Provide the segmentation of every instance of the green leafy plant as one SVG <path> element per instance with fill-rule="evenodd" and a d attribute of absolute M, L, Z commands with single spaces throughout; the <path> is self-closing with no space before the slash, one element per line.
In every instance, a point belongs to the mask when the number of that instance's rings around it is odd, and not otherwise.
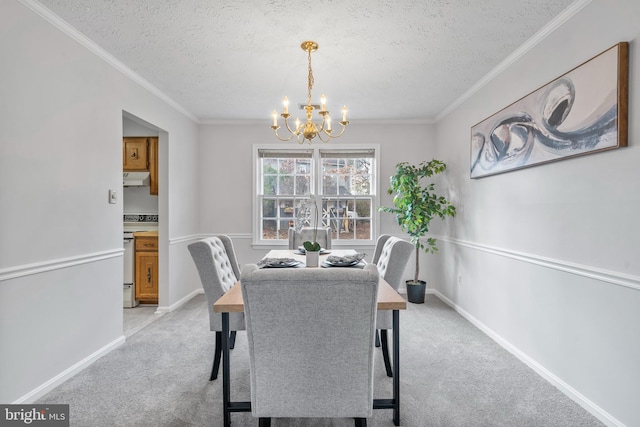
<path fill-rule="evenodd" d="M 405 162 L 397 163 L 394 175 L 390 177 L 390 187 L 387 191 L 388 194 L 396 193 L 393 199 L 394 207 L 380 207 L 379 211 L 395 214 L 397 222 L 410 236 L 411 243 L 415 245 L 416 251 L 415 271 L 413 283 L 419 283 L 419 252 L 422 248 L 426 253 L 437 253 L 436 238 L 427 238 L 425 244 L 422 238 L 428 233 L 431 220 L 436 217 L 443 219 L 447 216 L 455 217 L 456 212 L 455 208 L 445 197 L 435 194 L 435 183 L 428 180 L 432 176 L 444 172 L 446 168 L 446 163 L 434 159 L 428 162 L 424 161 L 415 166 Z"/>

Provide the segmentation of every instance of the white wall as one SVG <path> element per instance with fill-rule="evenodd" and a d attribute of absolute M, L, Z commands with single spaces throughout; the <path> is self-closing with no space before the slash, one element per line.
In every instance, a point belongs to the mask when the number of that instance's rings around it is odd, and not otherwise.
<path fill-rule="evenodd" d="M 441 256 L 425 261 L 432 272 L 432 286 L 471 320 L 610 425 L 640 426 L 640 412 L 637 404 L 640 393 L 640 227 L 637 214 L 640 210 L 640 160 L 638 108 L 640 71 L 639 66 L 640 3 L 633 0 L 608 1 L 594 0 L 559 28 L 437 124 L 438 155 L 450 165 L 446 181 L 451 187 L 459 215 L 440 231 L 447 236 L 441 247 Z M 620 41 L 630 41 L 629 147 L 474 180 L 469 179 L 470 127 L 492 114 Z"/>
<path fill-rule="evenodd" d="M 640 179 L 637 110 L 640 7 L 634 0 L 594 1 L 436 125 L 352 125 L 340 142 L 381 144 L 381 193 L 396 162 L 442 158 L 450 166 L 443 183 L 458 209 L 458 217 L 433 228 L 441 236 L 441 255 L 421 257 L 430 286 L 480 327 L 609 424 L 640 425 L 636 402 L 640 391 L 639 344 L 640 304 L 640 230 L 636 218 L 640 208 Z M 160 214 L 164 222 L 160 229 L 161 309 L 170 310 L 199 290 L 199 281 L 185 246 L 203 234 L 226 233 L 233 236 L 242 263 L 255 261 L 262 254 L 251 247 L 251 145 L 274 142 L 266 120 L 264 126 L 197 125 L 15 0 L 2 1 L 0 51 L 5 59 L 0 89 L 0 287 L 0 402 L 32 401 L 60 379 L 122 342 L 121 271 L 122 199 L 115 206 L 107 203 L 107 190 L 121 188 L 122 111 L 126 111 L 160 128 Z M 631 40 L 630 147 L 472 181 L 469 177 L 469 130 L 472 125 L 621 40 Z M 401 234 L 390 215 L 381 215 L 381 233 Z M 383 195 L 382 204 L 390 204 L 391 196 Z"/>
<path fill-rule="evenodd" d="M 265 249 L 251 248 L 252 234 L 253 189 L 252 184 L 254 166 L 252 162 L 252 148 L 254 144 L 272 144 L 278 142 L 269 126 L 270 122 L 266 119 L 264 125 L 201 125 L 200 144 L 200 231 L 205 234 L 225 233 L 232 237 L 240 263 L 255 262 L 266 253 Z M 388 206 L 392 205 L 392 196 L 386 194 L 390 177 L 393 173 L 397 162 L 410 161 L 430 160 L 434 155 L 435 148 L 433 144 L 434 126 L 427 124 L 389 124 L 353 123 L 341 138 L 328 143 L 336 147 L 346 144 L 380 144 L 380 183 L 381 203 Z M 402 235 L 400 228 L 396 224 L 392 215 L 380 213 L 381 233 Z M 298 146 L 296 142 L 281 142 L 283 147 L 290 146 Z M 373 247 L 367 249 L 369 255 L 373 255 Z"/>
<path fill-rule="evenodd" d="M 197 285 L 172 279 L 173 275 L 190 266 L 179 254 L 183 249 L 180 238 L 196 233 L 197 226 L 197 195 L 191 190 L 197 178 L 197 124 L 147 90 L 29 8 L 15 0 L 2 1 L 0 17 L 0 51 L 4 59 L 0 84 L 0 235 L 0 403 L 32 401 L 59 381 L 96 357 L 122 343 L 122 198 L 115 204 L 108 204 L 108 189 L 122 190 L 122 161 L 123 109 L 165 131 L 160 133 L 161 193 L 159 197 L 160 213 L 167 222 L 160 231 L 161 283 L 161 305 L 169 309 L 196 289 Z"/>

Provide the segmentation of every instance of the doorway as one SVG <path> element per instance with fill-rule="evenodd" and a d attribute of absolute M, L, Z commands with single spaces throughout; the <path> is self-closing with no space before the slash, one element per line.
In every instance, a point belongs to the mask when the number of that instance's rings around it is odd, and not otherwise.
<path fill-rule="evenodd" d="M 128 175 L 140 174 L 144 177 L 140 182 L 123 178 L 122 199 L 122 213 L 124 237 L 136 236 L 135 241 L 146 244 L 132 245 L 138 248 L 124 254 L 133 257 L 133 261 L 123 260 L 125 266 L 131 261 L 134 265 L 134 273 L 129 272 L 129 280 L 133 283 L 129 290 L 125 281 L 123 291 L 123 332 L 126 338 L 135 333 L 155 320 L 167 310 L 163 310 L 163 302 L 167 300 L 166 274 L 162 274 L 166 269 L 166 254 L 168 250 L 166 236 L 166 186 L 158 183 L 165 180 L 168 133 L 158 127 L 130 113 L 123 111 L 122 118 L 123 175 L 128 154 L 148 158 L 136 166 L 139 170 Z M 133 146 L 132 153 L 127 152 Z M 146 144 L 139 143 L 146 140 Z"/>

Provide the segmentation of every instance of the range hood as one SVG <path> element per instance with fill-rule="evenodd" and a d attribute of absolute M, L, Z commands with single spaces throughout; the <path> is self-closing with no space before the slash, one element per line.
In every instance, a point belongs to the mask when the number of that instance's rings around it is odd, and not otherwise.
<path fill-rule="evenodd" d="M 145 186 L 150 186 L 150 172 L 123 172 L 123 186 L 125 187 L 138 186 L 136 187 Z"/>

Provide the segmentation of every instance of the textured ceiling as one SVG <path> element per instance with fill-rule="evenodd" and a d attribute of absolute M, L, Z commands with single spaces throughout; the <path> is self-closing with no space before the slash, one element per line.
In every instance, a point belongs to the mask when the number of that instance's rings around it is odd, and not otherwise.
<path fill-rule="evenodd" d="M 314 39 L 320 47 L 312 56 L 314 76 L 313 101 L 318 104 L 321 93 L 326 93 L 328 108 L 336 119 L 343 104 L 349 108 L 349 119 L 433 120 L 480 80 L 569 6 L 574 0 L 317 0 L 313 2 L 295 2 L 278 0 L 37 0 L 44 6 L 202 121 L 268 120 L 273 109 L 281 110 L 281 98 L 287 94 L 292 104 L 306 103 L 307 69 L 306 54 L 300 47 L 301 42 Z"/>

